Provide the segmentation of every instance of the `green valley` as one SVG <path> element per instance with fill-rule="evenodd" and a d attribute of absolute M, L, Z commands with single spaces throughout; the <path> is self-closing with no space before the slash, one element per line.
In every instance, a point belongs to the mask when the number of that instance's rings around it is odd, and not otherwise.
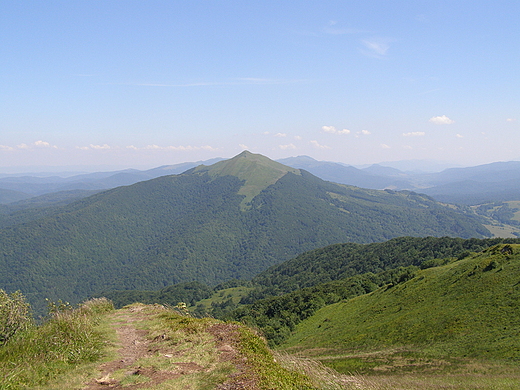
<path fill-rule="evenodd" d="M 326 182 L 302 170 L 296 170 L 249 152 L 244 152 L 234 158 L 208 166 L 200 166 L 182 174 L 165 176 L 101 192 L 54 209 L 34 219 L 24 216 L 23 221 L 0 230 L 0 287 L 8 291 L 21 290 L 40 314 L 47 298 L 55 300 L 61 299 L 76 303 L 90 296 L 111 290 L 155 290 L 179 283 L 196 281 L 209 285 L 215 285 L 233 278 L 247 279 L 270 267 L 310 250 L 341 242 L 371 243 L 401 236 L 425 236 L 484 237 L 490 235 L 477 216 L 466 214 L 463 209 L 443 205 L 426 196 L 408 191 L 385 191 L 369 190 Z"/>

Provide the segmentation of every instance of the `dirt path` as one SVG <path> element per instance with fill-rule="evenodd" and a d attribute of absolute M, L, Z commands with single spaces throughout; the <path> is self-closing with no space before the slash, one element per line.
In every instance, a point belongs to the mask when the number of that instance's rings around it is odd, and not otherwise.
<path fill-rule="evenodd" d="M 83 390 L 112 389 L 118 389 L 123 387 L 119 380 L 113 377 L 121 375 L 113 375 L 122 371 L 123 377 L 130 375 L 144 375 L 140 367 L 135 364 L 140 359 L 151 355 L 150 346 L 150 341 L 146 338 L 147 332 L 136 328 L 135 323 L 144 320 L 144 316 L 134 310 L 118 311 L 113 317 L 114 324 L 116 331 L 119 346 L 117 359 L 103 364 L 99 368 L 101 372 L 99 376 L 91 381 Z M 124 387 L 136 389 L 144 387 L 144 383 Z M 151 379 L 155 382 L 159 379 L 154 373 L 146 373 L 153 374 Z M 146 387 L 149 387 L 151 383 L 146 383 Z M 173 378 L 177 374 L 171 373 Z"/>
<path fill-rule="evenodd" d="M 102 364 L 99 368 L 100 373 L 83 387 L 83 390 L 130 389 L 151 389 L 164 382 L 199 373 L 209 373 L 216 365 L 200 364 L 194 361 L 186 361 L 189 356 L 186 349 L 173 348 L 166 335 L 157 336 L 151 341 L 148 331 L 139 328 L 139 323 L 148 319 L 149 315 L 142 311 L 142 307 L 132 307 L 127 309 L 117 311 L 111 318 L 117 334 L 118 357 L 114 360 Z M 237 351 L 238 335 L 234 325 L 217 324 L 209 327 L 207 331 L 214 341 L 211 346 L 219 362 L 231 363 L 235 368 L 233 372 L 224 383 L 216 386 L 217 390 L 240 390 L 244 389 L 253 390 L 257 389 L 255 379 L 249 374 L 246 362 Z M 168 388 L 197 389 L 190 384 L 179 387 L 172 384 Z M 154 359 L 152 364 L 143 363 L 147 358 Z"/>

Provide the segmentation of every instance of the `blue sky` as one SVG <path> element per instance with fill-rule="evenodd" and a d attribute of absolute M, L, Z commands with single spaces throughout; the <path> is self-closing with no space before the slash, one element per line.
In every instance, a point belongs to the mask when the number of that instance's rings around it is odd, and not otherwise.
<path fill-rule="evenodd" d="M 465 165 L 520 159 L 519 65 L 520 61 L 520 1 L 371 1 L 111 1 L 107 0 L 29 1 L 0 1 L 0 169 L 13 166 L 56 165 L 101 165 L 146 167 L 235 155 L 246 149 L 275 159 L 300 155 L 355 165 L 399 160 L 430 159 Z"/>

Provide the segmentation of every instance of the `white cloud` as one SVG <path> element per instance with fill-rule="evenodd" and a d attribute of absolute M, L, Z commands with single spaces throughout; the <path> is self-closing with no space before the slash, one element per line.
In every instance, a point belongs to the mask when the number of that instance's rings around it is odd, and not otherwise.
<path fill-rule="evenodd" d="M 57 148 L 57 146 L 53 145 L 50 144 L 50 143 L 41 140 L 34 142 L 34 144 L 37 147 L 48 147 Z"/>
<path fill-rule="evenodd" d="M 322 126 L 322 131 L 332 134 L 349 134 L 350 132 L 350 130 L 346 129 L 341 130 L 337 130 L 334 126 Z"/>
<path fill-rule="evenodd" d="M 186 146 L 182 146 L 182 145 L 180 146 L 170 146 L 160 148 L 163 150 L 167 150 L 184 151 L 188 151 L 197 150 L 201 148 L 199 147 L 194 147 L 190 145 Z"/>
<path fill-rule="evenodd" d="M 456 137 L 458 138 L 462 138 L 464 137 L 460 134 L 456 134 Z"/>
<path fill-rule="evenodd" d="M 403 133 L 402 135 L 407 137 L 424 136 L 425 136 L 426 133 L 424 132 L 410 132 L 406 133 Z"/>
<path fill-rule="evenodd" d="M 514 118 L 507 118 L 506 121 L 509 122 L 516 122 L 516 119 Z"/>
<path fill-rule="evenodd" d="M 368 56 L 377 58 L 381 58 L 386 55 L 390 47 L 389 43 L 392 39 L 384 38 L 375 38 L 368 40 L 363 40 L 361 41 L 367 50 L 362 50 L 362 53 Z"/>
<path fill-rule="evenodd" d="M 292 149 L 296 149 L 296 146 L 295 145 L 291 143 L 292 144 L 283 145 L 279 145 L 279 148 L 283 150 Z"/>
<path fill-rule="evenodd" d="M 111 149 L 111 148 L 108 144 L 98 145 L 90 144 L 90 148 L 96 150 L 104 150 Z"/>
<path fill-rule="evenodd" d="M 0 145 L 0 150 L 9 151 L 11 151 L 15 149 L 11 147 L 6 145 Z"/>
<path fill-rule="evenodd" d="M 301 136 L 294 136 L 294 139 L 299 141 L 303 139 Z"/>
<path fill-rule="evenodd" d="M 445 115 L 441 116 L 439 116 L 433 117 L 429 119 L 429 122 L 440 125 L 444 125 L 456 123 Z"/>
<path fill-rule="evenodd" d="M 76 149 L 83 150 L 89 150 L 91 149 L 87 146 L 76 146 Z"/>
<path fill-rule="evenodd" d="M 239 144 L 239 147 L 245 150 L 249 149 L 249 147 L 247 145 L 243 144 Z"/>
<path fill-rule="evenodd" d="M 322 126 L 322 130 L 327 133 L 336 133 L 337 130 L 336 129 L 334 126 Z"/>
<path fill-rule="evenodd" d="M 130 145 L 126 147 L 126 149 L 137 150 L 139 149 L 133 145 Z"/>
<path fill-rule="evenodd" d="M 363 33 L 368 31 L 357 29 L 351 28 L 347 28 L 335 27 L 338 23 L 337 21 L 331 20 L 328 24 L 323 30 L 324 33 L 332 35 L 337 35 L 354 34 Z"/>
<path fill-rule="evenodd" d="M 357 134 L 366 135 L 370 135 L 371 133 L 371 132 L 367 130 L 363 130 L 359 132 L 357 132 Z"/>
<path fill-rule="evenodd" d="M 318 141 L 314 140 L 311 140 L 310 143 L 315 147 L 321 149 L 332 149 L 328 146 L 319 144 Z"/>
<path fill-rule="evenodd" d="M 389 145 L 385 144 L 381 144 L 381 148 L 386 149 L 390 149 L 391 147 Z"/>
<path fill-rule="evenodd" d="M 57 145 L 52 145 L 48 142 L 40 140 L 37 141 L 33 143 L 29 144 L 27 144 L 23 143 L 16 146 L 19 149 L 33 149 L 34 147 L 39 148 L 51 148 L 58 149 Z"/>
<path fill-rule="evenodd" d="M 285 133 L 279 133 L 275 134 L 275 137 L 285 137 L 288 135 Z"/>

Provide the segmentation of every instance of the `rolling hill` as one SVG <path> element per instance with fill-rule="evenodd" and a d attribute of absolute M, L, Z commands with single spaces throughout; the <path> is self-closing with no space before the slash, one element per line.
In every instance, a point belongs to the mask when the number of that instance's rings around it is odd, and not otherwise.
<path fill-rule="evenodd" d="M 277 295 L 295 290 L 300 288 L 309 287 L 325 282 L 336 280 L 369 272 L 376 273 L 400 267 L 415 266 L 421 266 L 424 262 L 436 259 L 455 258 L 470 252 L 479 252 L 493 245 L 501 243 L 520 243 L 520 239 L 503 239 L 499 238 L 483 239 L 467 239 L 444 237 L 440 238 L 432 237 L 399 237 L 380 243 L 362 244 L 350 243 L 336 244 L 304 253 L 292 259 L 271 267 L 253 278 L 252 283 L 259 289 L 265 289 L 269 295 Z"/>
<path fill-rule="evenodd" d="M 518 324 L 520 313 L 517 303 L 520 296 L 519 281 L 520 275 L 520 244 L 500 244 L 442 266 L 418 270 L 412 278 L 388 284 L 368 294 L 326 306 L 299 324 L 284 346 L 295 351 L 312 351 L 315 356 L 337 356 L 326 361 L 329 365 L 345 370 L 353 368 L 345 368 L 357 359 L 352 355 L 379 351 L 383 355 L 410 353 L 436 359 L 472 358 L 516 362 L 520 361 L 520 342 Z M 350 360 L 342 356 L 351 354 Z"/>
<path fill-rule="evenodd" d="M 454 208 L 444 206 L 425 196 L 413 192 L 375 191 L 326 182 L 305 171 L 287 167 L 260 155 L 244 152 L 234 158 L 207 166 L 200 166 L 179 175 L 170 175 L 98 193 L 56 209 L 52 215 L 0 229 L 0 288 L 10 291 L 21 290 L 36 308 L 44 306 L 44 298 L 61 299 L 76 302 L 102 291 L 134 289 L 148 290 L 157 289 L 181 282 L 198 281 L 212 285 L 233 278 L 249 278 L 271 266 L 309 250 L 340 242 L 368 243 L 382 241 L 399 236 L 441 236 L 482 237 L 489 234 L 476 218 L 466 215 Z"/>

